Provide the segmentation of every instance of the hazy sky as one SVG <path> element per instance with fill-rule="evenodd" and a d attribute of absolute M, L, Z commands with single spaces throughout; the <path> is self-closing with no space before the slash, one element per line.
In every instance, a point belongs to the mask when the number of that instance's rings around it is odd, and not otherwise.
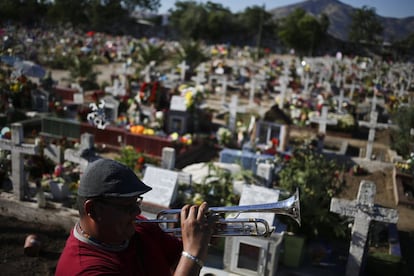
<path fill-rule="evenodd" d="M 414 16 L 414 0 L 340 0 L 341 2 L 352 6 L 356 8 L 361 8 L 362 6 L 366 6 L 375 8 L 377 14 L 382 16 L 402 18 L 403 17 Z M 265 9 L 270 9 L 291 4 L 302 2 L 302 0 L 230 0 L 222 1 L 210 0 L 211 2 L 220 3 L 225 7 L 229 8 L 233 12 L 243 11 L 247 7 L 255 5 L 265 5 Z M 169 8 L 173 8 L 176 0 L 161 0 L 161 7 L 159 11 L 161 13 L 166 12 Z M 197 2 L 208 2 L 206 1 L 197 0 Z"/>

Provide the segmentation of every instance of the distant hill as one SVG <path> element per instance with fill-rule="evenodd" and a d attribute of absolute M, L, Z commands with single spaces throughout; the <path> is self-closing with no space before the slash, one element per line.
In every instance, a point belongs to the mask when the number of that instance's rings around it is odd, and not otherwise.
<path fill-rule="evenodd" d="M 269 11 L 275 18 L 279 19 L 285 17 L 297 8 L 301 8 L 311 14 L 315 16 L 325 13 L 330 18 L 330 26 L 328 30 L 329 34 L 339 39 L 346 41 L 348 40 L 348 33 L 349 27 L 352 21 L 352 13 L 356 8 L 336 0 L 309 0 L 300 2 L 296 4 L 288 5 L 283 7 L 272 9 Z M 400 19 L 396 18 L 383 17 L 378 15 L 384 29 L 383 34 L 385 41 L 394 42 L 406 38 L 410 33 L 414 33 L 414 16 Z"/>

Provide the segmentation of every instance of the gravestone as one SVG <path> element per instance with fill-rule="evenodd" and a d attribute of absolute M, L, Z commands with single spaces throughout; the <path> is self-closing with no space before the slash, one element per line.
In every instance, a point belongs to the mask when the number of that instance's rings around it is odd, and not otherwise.
<path fill-rule="evenodd" d="M 279 109 L 283 110 L 285 102 L 288 86 L 288 76 L 279 78 L 280 86 L 279 84 L 280 90 L 279 88 L 280 97 L 278 103 Z"/>
<path fill-rule="evenodd" d="M 197 87 L 206 82 L 205 71 L 205 65 L 206 64 L 202 63 L 196 68 L 197 74 L 194 78 L 193 76 L 192 79 L 195 83 L 196 87 Z"/>
<path fill-rule="evenodd" d="M 180 76 L 182 83 L 184 80 L 185 82 L 186 72 L 189 68 L 189 66 L 187 65 L 185 60 L 184 60 L 177 66 L 180 70 Z"/>
<path fill-rule="evenodd" d="M 262 121 L 258 121 L 256 127 L 256 137 L 257 141 L 256 142 L 259 147 L 267 144 L 274 138 L 279 139 L 278 151 L 285 151 L 288 144 L 288 126 L 270 122 Z"/>
<path fill-rule="evenodd" d="M 105 102 L 104 109 L 105 114 L 105 118 L 107 122 L 114 122 L 116 121 L 118 117 L 119 101 L 112 96 L 108 96 L 110 95 L 103 97 L 103 101 Z"/>
<path fill-rule="evenodd" d="M 176 95 L 173 95 L 170 104 L 170 109 L 167 115 L 166 129 L 168 133 L 176 132 L 181 135 L 186 133 L 190 130 L 191 126 L 191 115 L 187 112 L 187 108 L 185 102 L 185 97 Z"/>
<path fill-rule="evenodd" d="M 266 238 L 250 236 L 246 237 L 227 237 L 225 241 L 224 256 L 223 262 L 226 270 L 237 275 L 276 275 L 283 236 L 273 232 L 271 236 Z M 278 201 L 280 191 L 254 185 L 244 184 L 240 200 L 239 205 L 248 205 L 270 203 Z M 272 226 L 275 219 L 275 213 L 241 213 L 237 218 L 260 218 L 265 220 Z"/>
<path fill-rule="evenodd" d="M 320 116 L 316 116 L 309 118 L 310 121 L 319 125 L 318 132 L 322 134 L 325 134 L 327 125 L 335 125 L 339 122 L 335 119 L 329 119 L 328 116 L 328 108 L 327 106 L 323 106 L 322 109 Z"/>
<path fill-rule="evenodd" d="M 144 175 L 143 182 L 148 186 L 152 187 L 152 190 L 146 193 L 144 199 L 145 202 L 164 207 L 168 208 L 175 200 L 177 195 L 178 183 L 178 173 L 173 171 L 168 170 L 151 166 L 146 168 Z"/>
<path fill-rule="evenodd" d="M 26 181 L 24 167 L 24 155 L 35 155 L 39 154 L 39 147 L 36 145 L 32 145 L 23 143 L 23 125 L 19 123 L 15 123 L 11 125 L 11 140 L 0 138 L 0 149 L 11 151 L 12 171 L 12 176 L 13 192 L 17 199 L 24 200 L 26 195 L 25 193 L 28 187 Z"/>
<path fill-rule="evenodd" d="M 110 94 L 113 96 L 125 96 L 126 94 L 126 90 L 125 83 L 120 81 L 118 78 L 115 78 L 112 86 L 108 86 L 104 88 L 105 92 Z"/>
<path fill-rule="evenodd" d="M 250 107 L 254 105 L 254 97 L 256 90 L 258 87 L 260 88 L 266 84 L 265 78 L 260 76 L 261 75 L 257 75 L 253 77 L 252 77 L 250 81 L 250 88 L 248 106 L 250 106 Z"/>
<path fill-rule="evenodd" d="M 339 96 L 334 97 L 334 98 L 337 102 L 337 112 L 338 114 L 342 114 L 345 112 L 342 110 L 343 104 L 345 101 L 349 101 L 349 99 L 344 96 L 345 91 L 344 91 L 343 87 L 342 89 L 341 87 Z"/>
<path fill-rule="evenodd" d="M 237 111 L 238 103 L 238 96 L 236 95 L 232 95 L 231 100 L 229 107 L 229 129 L 233 134 L 236 130 Z"/>
<path fill-rule="evenodd" d="M 175 149 L 170 147 L 165 147 L 162 149 L 161 166 L 163 169 L 172 170 L 175 168 Z"/>
<path fill-rule="evenodd" d="M 49 108 L 49 92 L 45 91 L 47 90 L 39 89 L 35 89 L 31 91 L 31 93 L 32 109 L 39 112 L 48 112 Z"/>
<path fill-rule="evenodd" d="M 47 143 L 44 148 L 43 150 L 43 154 L 49 158 L 56 164 L 62 164 L 64 160 L 64 156 L 62 153 L 62 148 L 60 145 L 56 145 L 51 143 Z"/>
<path fill-rule="evenodd" d="M 263 178 L 265 182 L 265 186 L 267 187 L 271 187 L 273 179 L 274 164 L 268 162 L 258 163 L 257 168 L 256 175 Z"/>
<path fill-rule="evenodd" d="M 243 187 L 239 203 L 239 205 L 252 205 L 268 203 L 274 203 L 278 201 L 280 192 L 279 190 L 264 187 L 255 185 L 244 184 Z M 274 225 L 275 221 L 275 213 L 252 213 L 242 213 L 237 217 L 242 218 L 260 218 L 266 220 L 270 226 Z"/>
<path fill-rule="evenodd" d="M 78 164 L 80 168 L 80 172 L 83 173 L 89 163 L 99 158 L 96 154 L 94 148 L 94 136 L 89 133 L 83 133 L 81 136 L 81 143 L 78 149 L 66 149 L 64 152 L 64 160 L 72 162 Z"/>
<path fill-rule="evenodd" d="M 223 75 L 221 79 L 221 87 L 220 91 L 221 95 L 221 104 L 224 105 L 226 97 L 227 91 L 227 84 L 228 86 L 227 76 L 225 75 Z"/>
<path fill-rule="evenodd" d="M 370 114 L 370 120 L 369 122 L 365 122 L 361 121 L 358 122 L 360 126 L 365 126 L 369 128 L 369 132 L 366 150 L 365 159 L 371 159 L 372 157 L 373 146 L 375 138 L 375 133 L 377 128 L 386 128 L 389 126 L 386 124 L 379 123 L 377 122 L 378 118 L 378 112 L 372 111 Z"/>
<path fill-rule="evenodd" d="M 368 236 L 369 227 L 371 221 L 377 221 L 387 223 L 397 223 L 398 219 L 398 215 L 397 210 L 381 207 L 374 204 L 374 199 L 376 192 L 376 186 L 373 182 L 363 180 L 360 184 L 358 195 L 356 200 L 350 200 L 335 198 L 331 199 L 330 211 L 348 217 L 355 217 L 351 234 L 351 242 L 346 270 L 346 276 L 354 276 L 361 275 L 363 263 L 365 255 L 365 249 Z"/>
<path fill-rule="evenodd" d="M 275 156 L 264 154 L 257 154 L 253 152 L 246 150 L 240 150 L 234 149 L 226 148 L 219 152 L 219 162 L 223 163 L 232 164 L 237 164 L 244 168 L 242 169 L 250 170 L 256 174 L 257 172 L 258 159 L 263 160 L 273 160 Z"/>

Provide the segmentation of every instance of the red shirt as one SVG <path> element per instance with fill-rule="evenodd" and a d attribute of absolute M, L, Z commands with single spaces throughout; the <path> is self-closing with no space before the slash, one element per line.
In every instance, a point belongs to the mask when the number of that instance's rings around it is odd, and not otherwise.
<path fill-rule="evenodd" d="M 119 252 L 107 251 L 90 244 L 80 241 L 75 237 L 72 230 L 58 262 L 55 275 L 59 276 L 68 275 L 148 275 L 172 275 L 172 270 L 178 262 L 181 255 L 182 248 L 182 244 L 180 240 L 162 231 L 158 225 L 151 223 L 145 223 L 136 225 L 136 233 L 131 239 L 127 248 Z"/>

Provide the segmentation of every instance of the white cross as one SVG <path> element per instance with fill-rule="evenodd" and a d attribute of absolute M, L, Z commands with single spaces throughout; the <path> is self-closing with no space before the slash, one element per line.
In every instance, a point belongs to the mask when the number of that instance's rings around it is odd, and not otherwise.
<path fill-rule="evenodd" d="M 236 95 L 232 95 L 231 100 L 229 107 L 229 114 L 230 112 L 229 121 L 229 130 L 233 133 L 236 129 L 236 120 L 237 114 L 238 100 L 238 96 Z"/>
<path fill-rule="evenodd" d="M 327 106 L 323 106 L 322 108 L 321 115 L 317 117 L 311 117 L 310 120 L 312 122 L 319 124 L 319 127 L 318 132 L 321 134 L 325 134 L 327 125 L 335 125 L 338 123 L 336 119 L 329 119 L 328 116 L 328 108 Z"/>
<path fill-rule="evenodd" d="M 258 86 L 265 84 L 265 80 L 259 78 L 253 77 L 252 77 L 250 81 L 250 87 L 249 102 L 249 106 L 253 106 L 253 102 L 254 96 L 255 91 Z"/>
<path fill-rule="evenodd" d="M 334 98 L 339 101 L 338 102 L 337 113 L 341 114 L 342 112 L 343 114 L 342 107 L 343 103 L 345 100 L 349 100 L 348 98 L 344 97 L 344 90 L 342 87 L 340 90 L 340 95 L 335 97 Z"/>
<path fill-rule="evenodd" d="M 23 127 L 21 123 L 15 123 L 11 125 L 12 136 L 10 140 L 0 138 L 0 148 L 2 149 L 11 151 L 12 169 L 12 174 L 13 190 L 16 197 L 20 200 L 24 200 L 27 184 L 25 180 L 24 165 L 24 160 L 23 155 L 26 154 L 31 155 L 35 155 L 39 154 L 39 148 L 37 145 L 23 144 Z"/>
<path fill-rule="evenodd" d="M 335 198 L 331 199 L 330 211 L 348 217 L 355 217 L 351 234 L 352 236 L 347 264 L 346 273 L 347 276 L 356 276 L 361 274 L 361 267 L 365 252 L 365 246 L 368 236 L 370 221 L 376 221 L 388 223 L 397 223 L 398 219 L 398 214 L 396 210 L 378 206 L 374 204 L 374 200 L 376 192 L 376 186 L 373 182 L 363 180 L 360 184 L 358 195 L 356 200 L 350 200 Z"/>
<path fill-rule="evenodd" d="M 370 115 L 370 121 L 368 122 L 360 121 L 357 123 L 361 126 L 365 126 L 369 128 L 368 143 L 367 142 L 366 154 L 365 159 L 370 159 L 372 155 L 373 144 L 375 139 L 375 133 L 377 128 L 389 128 L 388 124 L 379 123 L 377 122 L 378 118 L 378 112 L 371 112 Z"/>
<path fill-rule="evenodd" d="M 190 66 L 186 65 L 186 63 L 184 59 L 178 66 L 180 70 L 181 81 L 185 81 L 186 70 L 190 68 L 188 67 Z"/>

